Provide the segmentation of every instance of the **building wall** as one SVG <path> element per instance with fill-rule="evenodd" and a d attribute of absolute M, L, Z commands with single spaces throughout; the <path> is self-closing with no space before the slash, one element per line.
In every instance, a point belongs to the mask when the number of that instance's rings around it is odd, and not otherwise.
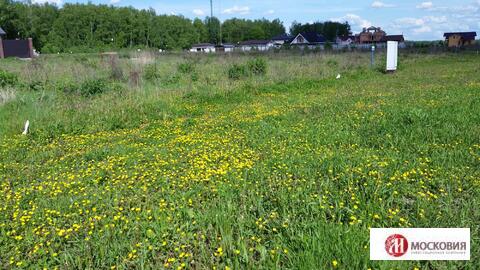
<path fill-rule="evenodd" d="M 190 49 L 190 52 L 203 52 L 208 53 L 215 52 L 215 48 L 213 47 L 194 47 Z"/>
<path fill-rule="evenodd" d="M 366 43 L 379 42 L 386 36 L 386 32 L 380 29 L 381 28 L 375 28 L 377 29 L 372 32 L 371 32 L 366 29 L 365 29 L 358 35 L 359 43 Z"/>
<path fill-rule="evenodd" d="M 4 57 L 3 42 L 1 36 L 0 39 L 0 59 L 4 58 Z"/>
<path fill-rule="evenodd" d="M 359 42 L 362 43 L 368 43 L 372 42 L 372 34 L 368 32 L 363 32 L 359 34 Z"/>
<path fill-rule="evenodd" d="M 3 46 L 3 55 L 5 58 L 8 57 L 29 58 L 33 58 L 34 57 L 33 50 L 33 44 L 32 39 L 28 38 L 30 39 L 24 40 L 2 40 Z"/>
<path fill-rule="evenodd" d="M 379 30 L 373 34 L 373 40 L 376 42 L 380 42 L 383 38 L 384 37 L 386 36 L 386 32 L 382 31 L 383 30 Z"/>
<path fill-rule="evenodd" d="M 270 49 L 273 45 L 274 44 L 269 43 L 265 45 L 244 45 L 240 46 L 240 50 L 243 51 L 266 51 Z"/>
<path fill-rule="evenodd" d="M 447 41 L 448 47 L 454 47 L 469 46 L 474 44 L 474 40 L 469 40 L 465 41 L 460 35 L 451 35 L 448 39 Z"/>
<path fill-rule="evenodd" d="M 353 40 L 349 38 L 347 40 L 343 40 L 339 38 L 337 38 L 336 41 L 337 44 L 342 46 L 349 45 L 353 43 Z"/>
<path fill-rule="evenodd" d="M 461 45 L 460 43 L 461 41 L 461 36 L 459 35 L 451 35 L 448 39 L 448 47 L 457 47 Z"/>

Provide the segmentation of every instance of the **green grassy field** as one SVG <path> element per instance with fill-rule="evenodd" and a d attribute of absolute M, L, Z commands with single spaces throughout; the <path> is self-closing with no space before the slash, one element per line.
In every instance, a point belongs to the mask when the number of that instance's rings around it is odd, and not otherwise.
<path fill-rule="evenodd" d="M 473 54 L 437 55 L 400 55 L 400 69 L 393 75 L 369 68 L 369 54 L 346 53 L 334 55 L 266 55 L 267 74 L 228 79 L 230 63 L 245 64 L 252 56 L 123 56 L 113 64 L 93 55 L 48 56 L 29 62 L 2 59 L 1 68 L 19 76 L 17 83 L 1 88 L 0 123 L 0 268 L 121 269 L 480 269 L 480 56 Z M 369 260 L 369 227 L 470 227 L 472 236 L 471 261 L 375 262 Z M 29 136 L 20 135 L 26 119 L 32 123 Z M 101 85 L 100 93 L 85 95 L 82 89 L 98 90 L 94 83 Z M 94 87 L 85 86 L 84 81 L 91 81 Z M 383 64 L 381 54 L 376 63 Z"/>

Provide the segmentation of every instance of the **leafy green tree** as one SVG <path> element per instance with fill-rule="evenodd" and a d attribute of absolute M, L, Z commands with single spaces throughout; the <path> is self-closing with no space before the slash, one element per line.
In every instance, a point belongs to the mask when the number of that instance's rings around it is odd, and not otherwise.
<path fill-rule="evenodd" d="M 220 29 L 221 25 L 219 19 L 215 17 L 206 17 L 205 22 L 206 27 L 208 32 L 208 41 L 214 44 L 218 44 L 221 42 L 220 39 Z"/>
<path fill-rule="evenodd" d="M 337 36 L 342 36 L 351 34 L 351 28 L 348 22 L 343 23 L 327 21 L 328 22 L 318 22 L 302 24 L 298 22 L 294 21 L 290 28 L 290 34 L 295 35 L 302 32 L 315 32 L 321 34 L 328 40 L 334 42 Z"/>
<path fill-rule="evenodd" d="M 193 22 L 193 26 L 195 29 L 195 30 L 197 37 L 195 41 L 196 43 L 207 42 L 209 41 L 209 33 L 207 27 L 201 19 L 197 18 L 195 18 Z"/>

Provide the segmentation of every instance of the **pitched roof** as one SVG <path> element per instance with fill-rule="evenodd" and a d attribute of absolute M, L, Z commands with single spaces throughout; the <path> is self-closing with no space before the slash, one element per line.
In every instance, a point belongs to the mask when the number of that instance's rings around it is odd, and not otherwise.
<path fill-rule="evenodd" d="M 239 43 L 240 46 L 257 45 L 266 45 L 271 42 L 269 41 L 271 40 L 249 40 L 245 41 Z"/>
<path fill-rule="evenodd" d="M 278 35 L 272 38 L 273 41 L 287 41 L 293 38 L 292 37 L 292 36 L 286 33 L 282 33 L 284 34 Z"/>
<path fill-rule="evenodd" d="M 194 47 L 198 47 L 197 48 L 199 47 L 202 48 L 209 47 L 213 47 L 216 45 L 209 43 L 197 43 L 199 44 L 194 44 L 193 43 L 192 48 Z"/>
<path fill-rule="evenodd" d="M 347 41 L 348 39 L 355 40 L 355 36 L 351 35 L 347 35 L 349 36 L 338 36 L 338 40 L 339 39 L 343 41 Z"/>
<path fill-rule="evenodd" d="M 308 43 L 321 43 L 326 42 L 326 40 L 323 35 L 319 34 L 315 32 L 304 32 L 299 34 L 302 35 Z"/>
<path fill-rule="evenodd" d="M 6 33 L 0 26 L 0 37 L 2 35 L 6 35 Z"/>
<path fill-rule="evenodd" d="M 460 35 L 463 39 L 470 40 L 474 40 L 477 34 L 475 33 L 477 32 L 447 32 L 449 33 L 444 33 L 444 37 L 447 38 L 448 38 L 453 35 Z"/>
<path fill-rule="evenodd" d="M 383 42 L 391 41 L 404 42 L 405 40 L 403 35 L 388 35 L 384 36 L 381 40 Z"/>

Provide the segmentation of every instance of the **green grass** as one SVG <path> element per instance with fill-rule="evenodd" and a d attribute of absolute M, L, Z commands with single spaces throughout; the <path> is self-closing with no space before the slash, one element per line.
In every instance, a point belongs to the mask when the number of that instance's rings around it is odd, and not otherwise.
<path fill-rule="evenodd" d="M 386 74 L 368 68 L 368 55 L 349 53 L 334 55 L 266 55 L 267 74 L 229 81 L 227 69 L 233 63 L 246 64 L 250 56 L 206 57 L 167 55 L 156 58 L 158 78 L 132 86 L 126 74 L 121 91 L 111 90 L 91 97 L 63 92 L 55 85 L 64 81 L 75 82 L 108 77 L 110 67 L 95 56 L 51 56 L 40 59 L 39 64 L 8 60 L 1 66 L 19 75 L 21 82 L 42 81 L 45 89 L 34 91 L 18 85 L 14 97 L 0 105 L 0 268 L 10 268 L 153 269 L 185 267 L 191 269 L 330 269 L 480 269 L 480 170 L 480 85 L 478 55 L 402 55 L 399 72 Z M 468 262 L 381 262 L 369 260 L 369 227 L 471 227 L 472 259 Z M 128 58 L 120 58 L 119 65 L 125 74 L 142 73 L 144 67 Z M 26 119 L 31 120 L 31 133 L 27 136 L 19 135 Z M 334 80 L 337 73 L 343 74 L 340 80 Z M 193 62 L 194 70 L 184 65 Z M 34 73 L 29 68 L 39 65 Z M 199 76 L 192 80 L 192 71 Z"/>

